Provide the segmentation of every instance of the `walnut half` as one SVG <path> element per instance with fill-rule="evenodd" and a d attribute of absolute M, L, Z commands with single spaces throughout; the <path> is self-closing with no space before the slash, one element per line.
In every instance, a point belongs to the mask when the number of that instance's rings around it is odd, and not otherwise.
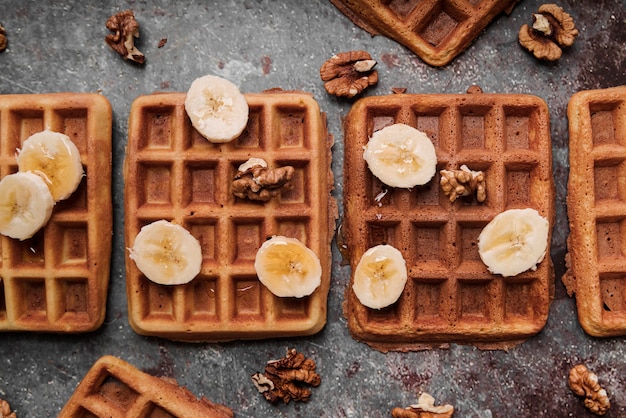
<path fill-rule="evenodd" d="M 0 26 L 0 52 L 3 52 L 7 47 L 8 41 L 5 28 L 1 25 Z"/>
<path fill-rule="evenodd" d="M 0 399 L 0 418 L 17 418 L 16 413 L 11 411 L 9 403 L 7 401 Z"/>
<path fill-rule="evenodd" d="M 132 10 L 126 10 L 109 17 L 106 23 L 106 27 L 114 33 L 105 36 L 105 41 L 109 46 L 126 60 L 130 60 L 140 64 L 144 64 L 145 56 L 134 46 L 134 38 L 139 38 L 139 25 L 135 18 L 134 14 Z"/>
<path fill-rule="evenodd" d="M 598 382 L 598 378 L 596 374 L 589 371 L 585 365 L 579 364 L 570 370 L 568 384 L 571 390 L 579 396 L 585 397 L 584 404 L 591 412 L 597 415 L 605 415 L 610 407 L 610 402 L 605 389 L 601 388 Z"/>
<path fill-rule="evenodd" d="M 445 195 L 449 196 L 450 201 L 453 202 L 459 197 L 466 196 L 476 193 L 476 198 L 478 202 L 484 202 L 486 198 L 486 185 L 485 176 L 482 171 L 471 171 L 466 165 L 462 165 L 459 170 L 440 170 L 441 177 L 440 182 L 441 187 Z"/>
<path fill-rule="evenodd" d="M 337 96 L 351 98 L 355 96 L 371 85 L 375 85 L 378 81 L 378 73 L 374 68 L 377 63 L 366 51 L 356 51 L 342 52 L 335 55 L 325 62 L 320 69 L 320 76 L 328 93 Z"/>
<path fill-rule="evenodd" d="M 429 393 L 422 393 L 418 399 L 418 404 L 412 405 L 406 408 L 394 408 L 391 412 L 392 418 L 451 418 L 454 412 L 454 407 L 448 404 L 436 406 L 434 404 L 435 400 Z"/>
<path fill-rule="evenodd" d="M 312 359 L 308 359 L 301 353 L 292 348 L 288 350 L 284 358 L 267 362 L 264 373 L 256 373 L 252 375 L 252 381 L 259 391 L 266 399 L 272 403 L 276 403 L 282 400 L 285 404 L 291 400 L 298 401 L 306 401 L 310 398 L 311 390 L 301 384 L 308 384 L 315 387 L 319 386 L 321 379 L 320 375 L 315 372 L 316 364 Z"/>
<path fill-rule="evenodd" d="M 533 23 L 532 28 L 526 24 L 521 27 L 518 35 L 520 44 L 525 48 L 534 54 L 536 58 L 552 61 L 558 60 L 562 55 L 562 48 L 571 46 L 579 32 L 576 28 L 572 17 L 556 4 L 544 4 L 539 7 L 538 13 L 533 14 Z"/>
<path fill-rule="evenodd" d="M 232 183 L 232 193 L 239 198 L 260 201 L 267 201 L 278 195 L 283 187 L 288 187 L 290 181 L 294 174 L 295 170 L 292 166 L 286 166 L 269 169 L 265 160 L 258 158 L 251 158 L 239 166 L 238 171 Z"/>

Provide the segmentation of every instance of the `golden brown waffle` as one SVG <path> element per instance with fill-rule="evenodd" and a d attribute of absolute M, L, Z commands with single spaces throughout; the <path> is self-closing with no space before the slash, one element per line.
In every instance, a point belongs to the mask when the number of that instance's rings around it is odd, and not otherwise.
<path fill-rule="evenodd" d="M 563 279 L 570 295 L 575 293 L 579 321 L 586 332 L 594 336 L 626 335 L 626 252 L 624 248 L 624 222 L 626 218 L 626 185 L 622 180 L 626 163 L 626 86 L 606 89 L 582 91 L 571 96 L 568 107 L 570 168 L 567 203 L 570 231 L 567 256 L 568 270 Z"/>
<path fill-rule="evenodd" d="M 403 94 L 364 98 L 355 103 L 344 123 L 345 160 L 344 221 L 342 229 L 352 272 L 366 249 L 387 242 L 401 251 L 407 263 L 409 279 L 398 302 L 381 310 L 370 309 L 360 304 L 352 289 L 353 276 L 346 291 L 345 313 L 352 336 L 381 351 L 394 350 L 404 351 L 446 345 L 453 342 L 477 345 L 482 348 L 507 348 L 540 331 L 545 324 L 553 295 L 554 275 L 549 254 L 536 270 L 505 278 L 490 273 L 479 257 L 477 241 L 481 231 L 495 215 L 512 208 L 534 208 L 552 224 L 555 215 L 548 108 L 543 100 L 531 95 L 473 93 L 469 94 Z M 363 157 L 363 148 L 373 132 L 393 123 L 405 123 L 427 133 L 435 145 L 438 160 L 437 169 L 455 169 L 464 164 L 473 170 L 485 172 L 487 197 L 484 203 L 459 199 L 452 204 L 439 185 L 439 174 L 425 186 L 411 189 L 396 189 L 385 186 L 371 174 Z"/>
<path fill-rule="evenodd" d="M 336 215 L 335 201 L 330 197 L 333 179 L 330 170 L 330 148 L 333 140 L 327 135 L 325 117 L 310 94 L 273 91 L 268 93 L 246 95 L 250 110 L 248 126 L 239 138 L 227 144 L 209 144 L 191 125 L 184 108 L 185 93 L 157 94 L 139 97 L 132 105 L 129 123 L 129 135 L 125 167 L 126 244 L 130 247 L 141 227 L 156 220 L 166 219 L 184 226 L 200 241 L 203 253 L 202 269 L 200 275 L 186 285 L 168 286 L 155 284 L 142 275 L 132 260 L 126 259 L 129 321 L 137 333 L 164 337 L 177 340 L 214 341 L 308 335 L 318 332 L 325 325 L 330 276 L 330 247 Z M 323 272 L 321 286 L 309 296 L 300 299 L 276 297 L 260 283 L 254 269 L 255 254 L 265 240 L 275 234 L 298 238 L 320 257 Z M 263 158 L 270 167 L 290 165 L 296 169 L 290 187 L 266 203 L 237 198 L 232 193 L 231 184 L 239 166 L 251 157 Z"/>
<path fill-rule="evenodd" d="M 224 405 L 214 403 L 203 397 L 199 400 L 186 388 L 178 386 L 174 380 L 152 376 L 141 371 L 124 361 L 116 357 L 105 355 L 96 362 L 84 377 L 60 413 L 59 418 L 90 417 L 110 418 L 195 417 L 227 418 L 233 416 L 232 410 Z"/>
<path fill-rule="evenodd" d="M 336 7 L 358 26 L 374 35 L 382 34 L 407 47 L 427 63 L 434 66 L 443 66 L 449 63 L 475 39 L 494 17 L 503 12 L 510 13 L 518 0 L 373 0 L 330 0 Z"/>
<path fill-rule="evenodd" d="M 16 150 L 31 134 L 47 129 L 67 134 L 78 147 L 86 176 L 69 199 L 56 203 L 49 223 L 32 238 L 22 242 L 0 235 L 0 330 L 71 332 L 91 331 L 99 327 L 104 321 L 110 266 L 112 230 L 111 181 L 111 131 L 112 111 L 108 100 L 101 95 L 85 93 L 50 93 L 50 94 L 0 95 L 0 178 L 17 171 Z"/>

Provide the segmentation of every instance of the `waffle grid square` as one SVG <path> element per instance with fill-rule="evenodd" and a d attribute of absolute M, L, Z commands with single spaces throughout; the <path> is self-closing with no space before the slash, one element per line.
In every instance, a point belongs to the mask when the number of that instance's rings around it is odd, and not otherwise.
<path fill-rule="evenodd" d="M 0 177 L 17 172 L 16 149 L 32 134 L 47 129 L 67 134 L 78 147 L 86 176 L 69 199 L 56 203 L 49 223 L 30 239 L 22 241 L 0 236 L 0 330 L 67 332 L 85 332 L 98 328 L 104 320 L 110 267 L 112 210 L 111 203 L 111 110 L 109 102 L 101 95 L 84 93 L 53 93 L 30 95 L 0 95 Z"/>

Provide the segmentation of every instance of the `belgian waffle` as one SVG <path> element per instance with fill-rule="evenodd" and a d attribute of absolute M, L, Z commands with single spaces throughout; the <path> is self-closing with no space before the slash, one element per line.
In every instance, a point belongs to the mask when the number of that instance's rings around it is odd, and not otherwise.
<path fill-rule="evenodd" d="M 570 231 L 567 257 L 568 269 L 563 279 L 569 294 L 575 294 L 579 321 L 584 330 L 592 336 L 626 335 L 626 251 L 624 247 L 624 222 L 626 218 L 626 189 L 622 179 L 626 162 L 626 86 L 612 88 L 577 92 L 571 97 L 568 107 L 570 168 L 567 203 Z"/>
<path fill-rule="evenodd" d="M 125 167 L 125 224 L 126 242 L 129 247 L 142 226 L 160 219 L 172 221 L 186 227 L 201 243 L 203 254 L 202 268 L 199 276 L 186 285 L 168 286 L 155 284 L 142 275 L 130 258 L 126 260 L 129 320 L 136 333 L 179 340 L 214 341 L 308 335 L 318 332 L 325 325 L 330 277 L 330 247 L 336 216 L 336 205 L 330 195 L 333 179 L 330 169 L 330 149 L 332 142 L 326 131 L 326 120 L 317 103 L 308 93 L 274 91 L 245 95 L 250 111 L 248 124 L 241 136 L 227 144 L 209 144 L 191 125 L 184 108 L 185 93 L 156 94 L 139 97 L 133 102 L 129 122 L 129 135 Z M 298 238 L 320 257 L 323 272 L 321 285 L 309 296 L 300 299 L 276 297 L 260 283 L 254 269 L 255 256 L 262 243 L 274 234 Z M 263 158 L 270 167 L 289 165 L 296 168 L 290 186 L 266 203 L 236 198 L 230 187 L 239 166 L 251 157 Z"/>
<path fill-rule="evenodd" d="M 233 411 L 226 406 L 212 402 L 205 398 L 198 399 L 186 388 L 178 386 L 174 380 L 152 376 L 139 370 L 126 362 L 116 357 L 106 355 L 98 359 L 82 380 L 60 413 L 59 418 L 87 417 L 118 418 L 128 417 L 139 418 L 164 417 L 207 417 L 222 418 L 233 417 Z"/>
<path fill-rule="evenodd" d="M 392 39 L 408 48 L 428 64 L 435 66 L 443 66 L 449 63 L 475 39 L 494 17 L 503 12 L 510 13 L 518 0 L 406 0 L 330 0 L 336 7 L 358 26 L 374 35 L 381 34 Z"/>
<path fill-rule="evenodd" d="M 381 310 L 370 309 L 360 304 L 352 290 L 353 276 L 347 289 L 344 308 L 352 337 L 382 351 L 395 350 L 405 351 L 447 345 L 451 342 L 471 344 L 488 349 L 510 347 L 539 332 L 545 324 L 553 295 L 554 273 L 549 255 L 535 270 L 506 278 L 490 273 L 479 258 L 477 240 L 482 228 L 498 213 L 511 208 L 534 208 L 553 225 L 555 210 L 548 109 L 544 101 L 535 96 L 512 94 L 402 94 L 364 98 L 355 103 L 344 122 L 345 161 L 344 218 L 342 232 L 352 272 L 367 248 L 384 243 L 390 244 L 401 251 L 407 263 L 409 279 L 398 302 Z M 393 123 L 405 123 L 427 133 L 435 146 L 438 160 L 437 169 L 457 169 L 462 165 L 485 172 L 487 197 L 484 203 L 461 199 L 452 203 L 439 187 L 440 173 L 425 186 L 411 189 L 396 189 L 387 187 L 371 174 L 363 157 L 363 148 L 373 132 Z"/>
<path fill-rule="evenodd" d="M 30 239 L 21 242 L 0 235 L 0 330 L 67 332 L 82 332 L 97 329 L 104 321 L 110 267 L 112 227 L 111 186 L 111 106 L 106 98 L 98 94 L 82 93 L 0 95 L 0 178 L 17 171 L 16 150 L 32 134 L 47 129 L 67 134 L 79 149 L 86 176 L 69 199 L 56 203 L 49 223 Z"/>

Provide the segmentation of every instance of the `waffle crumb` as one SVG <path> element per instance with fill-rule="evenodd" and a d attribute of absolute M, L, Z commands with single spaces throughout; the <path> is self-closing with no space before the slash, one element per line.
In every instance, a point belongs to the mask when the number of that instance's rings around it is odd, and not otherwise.
<path fill-rule="evenodd" d="M 321 376 L 315 372 L 316 365 L 313 360 L 305 357 L 303 353 L 299 353 L 293 348 L 288 350 L 284 358 L 277 360 L 267 361 L 264 374 L 257 372 L 251 376 L 253 383 L 266 399 L 272 403 L 276 403 L 281 400 L 285 403 L 289 403 L 290 400 L 299 401 L 308 401 L 311 394 L 310 388 L 302 386 L 302 384 L 307 384 L 316 388 L 321 382 Z"/>
<path fill-rule="evenodd" d="M 584 403 L 585 407 L 593 413 L 597 415 L 605 415 L 610 407 L 610 402 L 606 390 L 599 385 L 597 375 L 589 370 L 585 365 L 579 364 L 572 368 L 569 375 L 568 384 L 571 390 L 576 394 L 585 398 Z"/>

